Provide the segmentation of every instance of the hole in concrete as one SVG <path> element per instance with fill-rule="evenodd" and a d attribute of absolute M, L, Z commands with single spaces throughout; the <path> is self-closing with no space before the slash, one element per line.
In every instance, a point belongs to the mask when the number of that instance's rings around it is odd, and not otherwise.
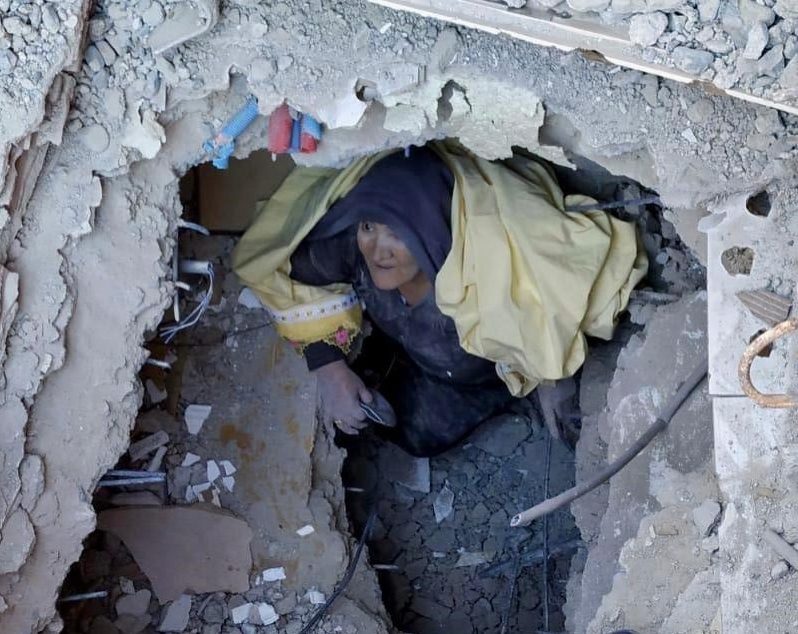
<path fill-rule="evenodd" d="M 767 190 L 762 191 L 749 197 L 746 202 L 746 207 L 749 213 L 756 216 L 767 217 L 771 210 L 771 201 L 770 196 Z"/>
<path fill-rule="evenodd" d="M 511 514 L 542 499 L 547 434 L 534 410 L 523 407 L 484 427 L 457 448 L 430 461 L 426 492 L 406 487 L 396 468 L 408 458 L 369 430 L 358 439 L 337 438 L 349 453 L 346 462 L 323 430 L 314 431 L 314 384 L 301 359 L 272 331 L 264 311 L 245 295 L 230 269 L 230 254 L 238 235 L 250 224 L 254 199 L 269 195 L 294 165 L 287 159 L 275 163 L 262 151 L 243 161 L 234 161 L 225 173 L 202 164 L 189 171 L 180 183 L 183 218 L 210 228 L 211 237 L 180 231 L 178 244 L 180 257 L 211 261 L 217 273 L 211 305 L 196 328 L 182 332 L 170 346 L 156 339 L 149 345 L 154 358 L 170 361 L 170 370 L 145 365 L 141 375 L 145 388 L 144 404 L 130 439 L 135 443 L 162 430 L 170 436 L 161 462 L 168 475 L 166 485 L 98 490 L 94 502 L 98 511 L 132 503 L 174 506 L 198 499 L 230 510 L 254 528 L 252 572 L 283 566 L 288 577 L 281 585 L 254 586 L 250 593 L 204 593 L 193 599 L 192 624 L 230 622 L 232 608 L 246 601 L 266 601 L 282 615 L 280 626 L 306 620 L 314 608 L 305 593 L 314 587 L 330 592 L 342 574 L 341 532 L 359 536 L 373 507 L 380 518 L 368 544 L 370 563 L 377 564 L 381 596 L 374 596 L 367 579 L 352 583 L 347 594 L 376 613 L 383 604 L 396 627 L 419 634 L 449 632 L 491 634 L 501 631 L 502 614 L 509 614 L 509 631 L 534 631 L 544 627 L 543 576 L 540 564 L 522 567 L 517 582 L 517 599 L 506 612 L 509 584 L 508 572 L 486 577 L 489 566 L 507 562 L 520 536 L 528 538 L 519 548 L 527 554 L 542 546 L 540 524 L 524 532 L 508 528 Z M 591 343 L 591 350 L 603 358 L 605 379 L 613 375 L 616 355 L 662 302 L 704 286 L 704 272 L 657 207 L 629 207 L 612 210 L 613 215 L 637 223 L 651 263 L 650 274 L 611 343 Z M 154 590 L 148 567 L 138 565 L 118 539 L 98 531 L 86 541 L 86 549 L 63 594 L 107 590 L 108 597 L 61 610 L 69 631 L 83 632 L 98 619 L 117 620 L 113 607 L 132 582 L 134 590 Z M 572 157 L 579 170 L 554 167 L 565 190 L 607 200 L 630 200 L 649 194 L 636 182 L 615 176 L 584 158 Z M 565 591 L 575 550 L 572 546 L 550 560 L 548 575 L 550 630 L 563 630 Z M 574 457 L 560 443 L 552 446 L 551 496 L 574 484 Z M 580 535 L 568 510 L 550 516 L 549 541 L 552 547 L 574 541 Z M 190 405 L 211 405 L 212 411 L 198 436 L 188 435 L 184 421 Z M 210 462 L 220 469 L 226 459 L 237 469 L 232 493 L 217 479 L 207 486 Z M 444 488 L 454 492 L 453 512 L 438 524 L 434 516 L 434 502 Z M 166 611 L 153 599 L 141 617 L 150 628 L 158 624 Z M 153 452 L 136 461 L 125 455 L 116 468 L 144 470 L 154 458 Z M 183 295 L 183 313 L 195 305 L 200 293 L 191 290 Z M 316 530 L 309 538 L 297 538 L 296 529 L 311 522 Z M 88 563 L 99 559 L 104 569 L 86 577 Z M 306 500 L 319 497 L 310 515 Z M 349 490 L 344 504 L 340 476 Z M 268 189 L 253 194 L 253 182 Z M 453 96 L 460 87 L 451 84 L 448 89 Z"/>
<path fill-rule="evenodd" d="M 773 349 L 773 344 L 769 344 L 756 355 L 760 357 L 766 358 L 770 357 Z M 765 333 L 768 329 L 762 328 L 749 338 L 749 344 L 753 342 L 756 338 Z"/>
<path fill-rule="evenodd" d="M 724 251 L 721 256 L 721 262 L 725 270 L 731 275 L 750 275 L 752 268 L 755 254 L 752 248 L 734 246 Z"/>

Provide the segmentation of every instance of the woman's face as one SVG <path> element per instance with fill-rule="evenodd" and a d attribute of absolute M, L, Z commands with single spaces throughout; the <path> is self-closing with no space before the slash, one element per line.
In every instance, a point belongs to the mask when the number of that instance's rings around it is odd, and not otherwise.
<path fill-rule="evenodd" d="M 375 286 L 382 290 L 394 290 L 416 279 L 421 273 L 419 266 L 405 244 L 387 225 L 365 221 L 359 224 L 357 235 L 358 248 L 364 257 Z"/>

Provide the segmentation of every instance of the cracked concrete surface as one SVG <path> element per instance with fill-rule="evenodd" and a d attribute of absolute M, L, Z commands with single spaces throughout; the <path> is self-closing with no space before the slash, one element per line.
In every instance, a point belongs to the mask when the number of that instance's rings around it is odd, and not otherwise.
<path fill-rule="evenodd" d="M 145 42 L 151 27 L 129 2 L 100 2 L 87 22 L 84 2 L 63 3 L 63 40 L 35 78 L 15 73 L 3 78 L 0 123 L 0 261 L 20 281 L 15 316 L 5 339 L 0 420 L 0 630 L 12 632 L 59 630 L 54 603 L 61 581 L 95 522 L 90 497 L 98 478 L 125 450 L 142 391 L 136 375 L 146 356 L 141 343 L 158 322 L 173 293 L 168 266 L 179 209 L 177 177 L 201 158 L 201 142 L 253 92 L 265 115 L 285 99 L 324 118 L 325 105 L 350 98 L 357 78 L 377 80 L 400 64 L 426 65 L 428 78 L 420 86 L 406 85 L 370 106 L 358 126 L 329 131 L 313 163 L 340 164 L 360 154 L 440 136 L 459 136 L 476 152 L 491 157 L 507 155 L 513 143 L 562 162 L 576 154 L 658 191 L 677 219 L 677 230 L 690 233 L 711 203 L 768 186 L 776 190 L 795 173 L 797 121 L 785 115 L 774 121 L 767 110 L 705 93 L 700 87 L 678 85 L 583 58 L 466 30 L 448 30 L 441 24 L 357 2 L 281 2 L 269 7 L 242 1 L 223 2 L 217 25 L 205 35 L 155 56 Z M 91 42 L 114 42 L 116 57 L 72 67 L 71 60 Z M 34 61 L 41 59 L 50 37 L 33 30 L 17 36 Z M 239 156 L 265 145 L 264 122 L 258 121 L 239 144 Z M 27 4 L 6 2 L 16 11 Z"/>

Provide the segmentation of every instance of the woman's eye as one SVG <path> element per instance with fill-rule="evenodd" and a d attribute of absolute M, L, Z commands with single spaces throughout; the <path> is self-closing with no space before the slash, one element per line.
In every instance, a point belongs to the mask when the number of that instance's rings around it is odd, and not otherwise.
<path fill-rule="evenodd" d="M 363 222 L 361 225 L 361 229 L 366 232 L 368 232 L 372 231 L 373 227 L 371 223 L 367 222 Z"/>

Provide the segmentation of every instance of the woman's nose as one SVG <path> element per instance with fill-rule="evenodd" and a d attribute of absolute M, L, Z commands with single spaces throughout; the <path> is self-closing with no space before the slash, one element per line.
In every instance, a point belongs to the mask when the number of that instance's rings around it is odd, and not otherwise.
<path fill-rule="evenodd" d="M 376 241 L 374 254 L 376 259 L 381 260 L 385 260 L 389 259 L 392 255 L 392 251 L 390 245 L 386 239 L 378 236 Z"/>

